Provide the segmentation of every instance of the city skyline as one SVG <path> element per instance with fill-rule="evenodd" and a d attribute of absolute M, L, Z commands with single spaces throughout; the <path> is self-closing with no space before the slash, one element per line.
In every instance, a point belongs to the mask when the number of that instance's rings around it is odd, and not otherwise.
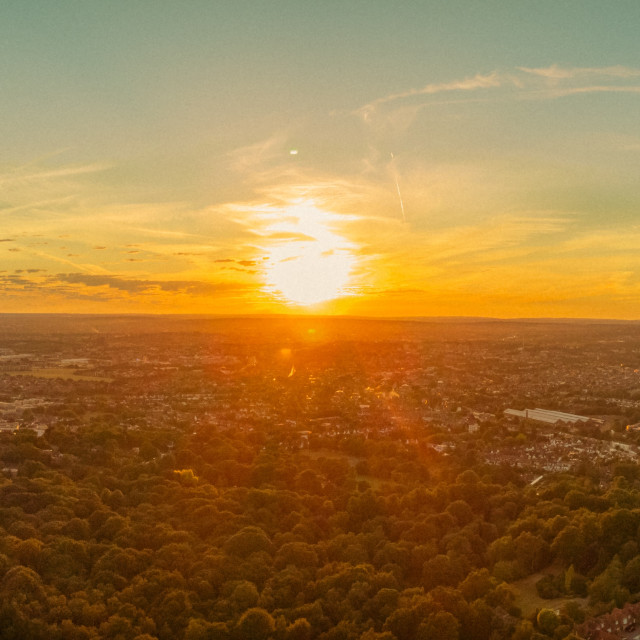
<path fill-rule="evenodd" d="M 2 8 L 3 83 L 0 105 L 3 153 L 0 165 L 0 291 L 4 312 L 253 314 L 258 313 L 311 313 L 383 316 L 442 316 L 640 318 L 639 204 L 640 130 L 637 120 L 640 78 L 636 31 L 640 10 L 636 2 L 497 3 L 361 3 L 256 2 L 46 3 L 29 1 Z"/>

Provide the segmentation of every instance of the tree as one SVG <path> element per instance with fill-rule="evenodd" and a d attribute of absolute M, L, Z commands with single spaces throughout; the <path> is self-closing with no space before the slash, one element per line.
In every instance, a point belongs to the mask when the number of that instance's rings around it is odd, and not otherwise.
<path fill-rule="evenodd" d="M 187 626 L 185 633 L 184 640 L 228 640 L 229 636 L 229 632 L 227 626 L 223 623 L 217 622 L 211 623 L 199 618 L 191 618 Z"/>
<path fill-rule="evenodd" d="M 618 588 L 619 590 L 623 574 L 623 569 L 618 556 L 615 556 L 604 571 L 596 577 L 589 588 L 589 596 L 593 602 L 600 602 L 607 603 L 615 599 Z"/>
<path fill-rule="evenodd" d="M 37 600 L 44 603 L 45 597 L 45 593 L 40 576 L 33 570 L 23 566 L 19 565 L 9 569 L 4 576 L 0 584 L 0 593 L 7 599 L 17 599 L 19 601 Z"/>
<path fill-rule="evenodd" d="M 564 580 L 564 589 L 565 593 L 570 594 L 572 593 L 573 586 L 573 582 L 575 577 L 575 570 L 573 566 L 574 565 L 570 565 L 568 569 L 566 570 Z"/>
<path fill-rule="evenodd" d="M 242 580 L 235 588 L 231 596 L 232 601 L 240 612 L 256 605 L 258 601 L 259 595 L 257 588 L 252 582 Z"/>
<path fill-rule="evenodd" d="M 389 632 L 377 632 L 372 629 L 369 629 L 360 636 L 359 640 L 396 640 L 395 636 Z"/>
<path fill-rule="evenodd" d="M 275 623 L 273 617 L 265 610 L 261 608 L 251 608 L 244 613 L 239 620 L 235 628 L 235 636 L 241 640 L 250 638 L 253 640 L 266 640 L 275 629 Z"/>
<path fill-rule="evenodd" d="M 473 513 L 468 503 L 463 500 L 456 500 L 448 505 L 446 511 L 452 515 L 460 526 L 464 526 L 473 520 Z"/>
<path fill-rule="evenodd" d="M 224 549 L 226 553 L 242 557 L 245 557 L 255 552 L 260 551 L 272 552 L 273 545 L 265 533 L 261 528 L 254 526 L 247 526 L 229 538 L 224 545 Z"/>
<path fill-rule="evenodd" d="M 627 541 L 635 538 L 640 520 L 638 514 L 627 509 L 616 509 L 602 515 L 600 519 L 601 535 L 601 544 L 611 553 L 616 553 L 619 548 Z"/>
<path fill-rule="evenodd" d="M 310 623 L 304 618 L 299 618 L 286 628 L 286 640 L 310 640 L 312 631 Z"/>
<path fill-rule="evenodd" d="M 536 619 L 537 625 L 540 630 L 547 635 L 551 636 L 560 623 L 560 617 L 551 609 L 544 608 L 539 611 Z"/>
<path fill-rule="evenodd" d="M 621 583 L 633 593 L 640 591 L 640 555 L 637 555 L 627 563 L 624 569 Z"/>
<path fill-rule="evenodd" d="M 515 540 L 517 559 L 523 570 L 530 574 L 538 571 L 549 563 L 550 559 L 550 554 L 549 545 L 538 535 L 533 534 L 527 531 L 523 531 Z"/>
<path fill-rule="evenodd" d="M 450 613 L 446 611 L 440 611 L 428 619 L 426 623 L 420 624 L 416 636 L 417 640 L 429 640 L 437 638 L 439 640 L 458 640 L 459 636 L 459 631 L 460 625 L 457 619 Z"/>
<path fill-rule="evenodd" d="M 484 568 L 479 570 L 473 571 L 463 580 L 459 587 L 460 590 L 468 602 L 484 597 L 487 593 L 495 587 L 496 582 L 489 573 L 488 569 Z"/>
<path fill-rule="evenodd" d="M 569 525 L 557 534 L 551 546 L 551 551 L 556 557 L 560 558 L 565 566 L 573 564 L 584 551 L 585 544 L 581 531 L 575 525 Z"/>
<path fill-rule="evenodd" d="M 486 603 L 484 599 L 477 599 L 469 605 L 469 615 L 465 617 L 464 624 L 460 631 L 460 636 L 465 640 L 489 640 L 493 629 L 493 609 Z"/>
<path fill-rule="evenodd" d="M 315 568 L 318 564 L 318 556 L 312 545 L 302 542 L 290 542 L 281 546 L 276 555 L 274 561 L 274 565 L 278 568 L 283 568 L 290 564 L 298 567 L 302 569 L 309 568 Z"/>
<path fill-rule="evenodd" d="M 386 620 L 384 626 L 384 630 L 392 632 L 398 640 L 413 640 L 419 623 L 419 613 L 414 609 L 406 607 L 397 607 Z"/>
<path fill-rule="evenodd" d="M 576 623 L 580 623 L 584 622 L 585 618 L 585 613 L 579 603 L 574 600 L 569 600 L 563 607 L 562 612 L 568 617 Z"/>
<path fill-rule="evenodd" d="M 422 582 L 426 590 L 430 590 L 437 585 L 454 585 L 461 579 L 462 575 L 458 566 L 453 562 L 449 556 L 440 554 L 425 562 L 423 566 Z"/>
<path fill-rule="evenodd" d="M 528 620 L 520 620 L 517 624 L 512 636 L 511 635 L 511 640 L 529 640 L 533 637 L 534 629 L 532 623 Z"/>

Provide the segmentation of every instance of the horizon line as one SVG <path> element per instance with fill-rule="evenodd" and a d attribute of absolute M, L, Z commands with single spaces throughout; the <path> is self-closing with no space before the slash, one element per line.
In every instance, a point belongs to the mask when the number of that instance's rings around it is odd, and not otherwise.
<path fill-rule="evenodd" d="M 178 318 L 187 319 L 219 319 L 223 320 L 242 319 L 287 318 L 297 319 L 305 318 L 340 319 L 381 321 L 414 322 L 453 321 L 463 322 L 467 321 L 502 322 L 570 322 L 635 324 L 640 323 L 640 318 L 631 319 L 602 317 L 539 316 L 476 316 L 456 315 L 448 316 L 444 315 L 388 316 L 339 314 L 285 313 L 209 314 L 205 313 L 163 313 L 141 312 L 106 312 L 90 313 L 68 312 L 0 312 L 0 318 L 6 317 L 29 316 L 33 317 L 44 316 L 97 318 L 120 318 L 161 319 Z"/>

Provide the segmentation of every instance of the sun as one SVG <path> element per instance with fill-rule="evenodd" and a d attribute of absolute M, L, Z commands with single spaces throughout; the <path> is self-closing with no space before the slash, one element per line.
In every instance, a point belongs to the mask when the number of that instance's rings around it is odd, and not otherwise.
<path fill-rule="evenodd" d="M 317 247 L 312 246 L 305 249 L 302 255 L 283 258 L 274 262 L 267 270 L 268 288 L 274 293 L 282 297 L 291 303 L 304 306 L 313 305 L 340 297 L 347 294 L 345 288 L 348 283 L 353 261 L 351 256 L 343 251 L 335 250 L 324 252 Z"/>
<path fill-rule="evenodd" d="M 351 294 L 349 288 L 355 264 L 355 246 L 333 229 L 339 218 L 337 214 L 321 210 L 312 203 L 304 201 L 289 205 L 267 228 L 268 236 L 272 238 L 270 246 L 266 248 L 265 290 L 291 305 L 310 306 Z"/>

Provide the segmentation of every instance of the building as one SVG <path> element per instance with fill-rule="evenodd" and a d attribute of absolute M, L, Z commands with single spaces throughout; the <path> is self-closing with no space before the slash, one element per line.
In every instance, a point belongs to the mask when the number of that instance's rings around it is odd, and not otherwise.
<path fill-rule="evenodd" d="M 506 409 L 503 413 L 507 416 L 523 418 L 545 423 L 550 424 L 566 423 L 575 424 L 579 422 L 585 423 L 592 421 L 602 425 L 603 420 L 551 410 L 537 408 L 535 409 L 524 409 L 523 411 L 512 409 Z"/>
<path fill-rule="evenodd" d="M 621 609 L 614 609 L 611 613 L 588 620 L 576 627 L 575 632 L 579 637 L 585 640 L 640 640 L 640 628 L 638 628 L 640 620 L 640 603 L 632 604 L 628 603 Z"/>

